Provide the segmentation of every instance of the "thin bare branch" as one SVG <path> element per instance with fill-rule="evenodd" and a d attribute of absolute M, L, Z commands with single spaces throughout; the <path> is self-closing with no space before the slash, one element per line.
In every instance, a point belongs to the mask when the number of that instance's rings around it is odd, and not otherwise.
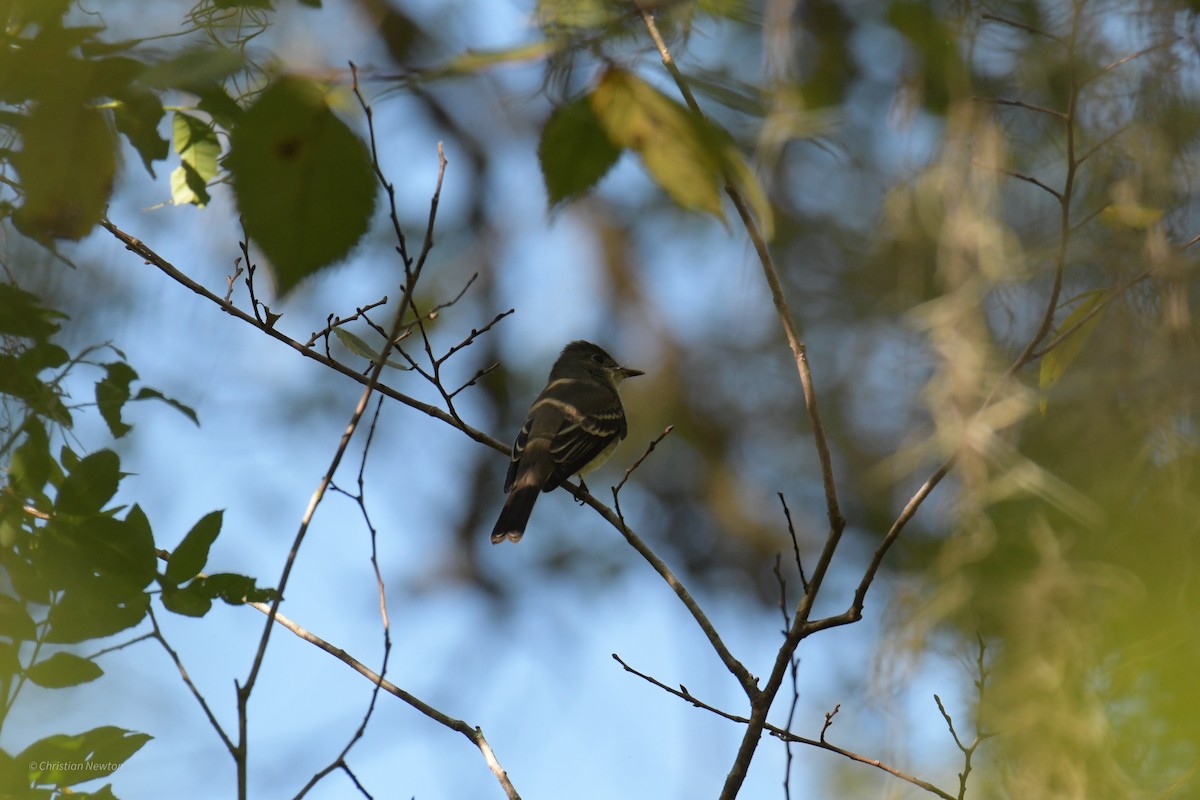
<path fill-rule="evenodd" d="M 227 277 L 227 291 L 223 299 L 226 304 L 230 304 L 236 279 L 242 275 L 244 271 L 243 267 L 241 266 L 242 258 L 240 256 L 234 260 L 235 272 Z"/>
<path fill-rule="evenodd" d="M 649 675 L 632 667 L 614 652 L 611 657 L 624 668 L 624 670 L 697 707 L 736 723 L 745 724 L 749 722 L 747 718 L 729 713 L 704 702 L 692 695 L 682 683 L 678 689 L 665 684 Z"/>
<path fill-rule="evenodd" d="M 377 533 L 366 506 L 365 495 L 365 468 L 377 427 L 382 405 L 382 395 L 377 400 L 360 459 L 357 477 L 357 494 L 352 497 L 358 506 L 369 534 L 370 544 L 370 561 L 375 575 L 383 638 L 383 653 L 379 675 L 381 682 L 386 674 L 392 646 L 386 600 L 385 587 L 378 562 Z M 365 713 L 359 724 L 336 758 L 323 769 L 315 773 L 304 787 L 295 796 L 296 800 L 301 798 L 327 775 L 338 769 L 349 771 L 346 759 L 351 750 L 362 738 L 376 707 L 381 685 L 375 682 Z"/>
<path fill-rule="evenodd" d="M 831 726 L 836 715 L 840 712 L 841 704 L 839 703 L 830 711 L 825 713 L 824 720 L 819 736 L 819 740 L 822 744 L 826 742 L 826 733 Z"/>
<path fill-rule="evenodd" d="M 254 279 L 257 268 L 252 259 L 249 252 L 249 237 L 245 227 L 244 220 L 240 220 L 242 229 L 242 236 L 238 243 L 242 254 L 241 260 L 246 264 L 246 276 L 244 280 L 247 287 L 251 304 L 251 309 L 257 321 L 268 325 L 268 327 L 273 327 L 274 321 L 278 319 L 278 314 L 271 320 L 269 309 L 258 301 L 255 292 Z M 260 305 L 268 314 L 268 320 L 265 320 L 259 312 Z"/>
<path fill-rule="evenodd" d="M 262 603 L 248 603 L 253 607 L 265 614 L 271 619 L 297 636 L 333 656 L 370 681 L 432 720 L 463 735 L 479 748 L 488 766 L 502 786 L 509 800 L 519 800 L 519 795 L 495 755 L 481 729 L 462 720 L 449 716 L 384 678 L 343 650 L 305 629 L 297 623 Z"/>
<path fill-rule="evenodd" d="M 791 514 L 790 509 L 782 492 L 777 493 L 780 500 L 786 518 L 789 535 L 792 543 L 794 560 L 798 570 L 803 590 L 806 592 L 809 590 L 809 584 L 806 576 L 804 570 L 795 529 Z"/>
<path fill-rule="evenodd" d="M 1020 21 L 1007 17 L 992 13 L 982 13 L 981 19 L 1000 23 L 1031 34 L 1043 37 L 1060 44 L 1065 44 L 1064 40 L 1058 36 Z"/>
<path fill-rule="evenodd" d="M 430 203 L 430 211 L 422 250 L 417 260 L 417 270 L 412 269 L 403 234 L 399 228 L 392 185 L 385 178 L 376 158 L 375 134 L 370 107 L 359 91 L 356 74 L 353 89 L 367 116 L 373 168 L 379 181 L 387 191 L 391 205 L 391 215 L 396 224 L 397 242 L 405 277 L 400 299 L 391 329 L 382 347 L 348 423 L 340 438 L 326 470 L 314 490 L 287 555 L 271 606 L 268 622 L 264 626 L 254 658 L 245 681 L 237 685 L 237 698 L 239 733 L 235 754 L 239 800 L 245 800 L 248 765 L 247 706 L 263 663 L 272 630 L 271 619 L 277 613 L 301 547 L 317 510 L 329 487 L 378 383 L 393 341 L 399 336 L 407 312 L 413 303 L 413 296 L 420 271 L 433 245 L 433 230 L 447 163 L 441 144 L 438 144 L 439 169 Z"/>
<path fill-rule="evenodd" d="M 133 638 L 127 641 L 104 648 L 85 657 L 89 660 L 95 660 L 109 653 L 115 652 L 137 644 L 150 639 L 156 639 L 155 635 L 151 632 Z"/>
<path fill-rule="evenodd" d="M 1087 161 L 1097 152 L 1127 131 L 1131 125 L 1122 125 L 1116 130 L 1101 139 L 1086 150 L 1078 157 L 1077 161 L 1081 164 Z"/>
<path fill-rule="evenodd" d="M 476 384 L 478 380 L 495 370 L 500 366 L 500 362 L 495 362 L 478 370 L 464 383 L 454 390 L 448 393 L 448 397 L 452 399 L 466 389 Z"/>
<path fill-rule="evenodd" d="M 997 97 L 975 96 L 971 99 L 977 102 L 1021 108 L 1056 118 L 1063 121 L 1068 119 L 1068 113 L 1020 100 Z"/>
<path fill-rule="evenodd" d="M 787 586 L 781 569 L 782 555 L 777 552 L 773 569 L 779 588 L 779 607 L 783 623 L 782 633 L 785 637 L 791 626 L 791 619 L 788 611 Z M 792 692 L 785 728 L 790 730 L 793 724 L 799 699 L 798 674 L 799 658 L 793 653 L 790 662 L 790 676 Z M 785 771 L 783 785 L 785 800 L 791 800 L 791 786 L 790 782 L 793 760 L 792 742 L 785 740 Z M 790 526 L 790 515 L 784 502 L 785 513 L 788 517 Z M 801 577 L 803 581 L 803 571 L 801 567 Z M 794 530 L 792 538 L 795 545 Z M 798 549 L 796 555 L 798 564 Z M 780 493 L 781 501 L 784 496 Z"/>
<path fill-rule="evenodd" d="M 973 758 L 976 751 L 983 741 L 991 736 L 978 731 L 970 744 L 965 744 L 956 729 L 952 718 L 938 695 L 933 696 L 938 709 L 957 747 L 963 755 L 964 763 L 963 769 L 959 774 L 959 792 L 956 800 L 965 800 L 967 788 L 968 778 L 973 768 Z M 982 636 L 977 634 L 978 646 L 978 654 L 976 660 L 976 666 L 978 677 L 975 681 L 978 710 L 982 711 L 987 678 L 989 674 L 985 661 L 986 644 Z"/>
<path fill-rule="evenodd" d="M 1149 268 L 1139 273 L 1122 284 L 1112 289 L 1088 311 L 1084 315 L 1067 327 L 1061 330 L 1042 347 L 1037 349 L 1031 356 L 1031 360 L 1036 360 L 1060 345 L 1069 338 L 1095 316 L 1105 310 L 1111 302 L 1127 292 L 1131 287 L 1148 278 L 1153 270 Z"/>
<path fill-rule="evenodd" d="M 363 385 L 368 384 L 369 376 L 335 360 L 271 327 L 235 306 L 224 302 L 221 298 L 188 276 L 144 243 L 118 227 L 107 218 L 99 223 L 129 250 L 176 282 L 220 307 L 224 312 L 254 327 L 305 357 L 313 360 Z M 388 397 L 456 428 L 475 441 L 507 455 L 510 451 L 510 446 L 453 417 L 442 409 L 404 394 L 384 384 L 377 384 L 376 390 Z"/>
<path fill-rule="evenodd" d="M 458 343 L 453 346 L 443 355 L 435 360 L 435 363 L 439 365 L 446 361 L 457 352 L 471 345 L 478 337 L 487 332 L 500 321 L 511 314 L 515 313 L 515 308 L 511 308 L 498 314 L 490 321 L 480 328 L 472 328 L 468 335 Z"/>
<path fill-rule="evenodd" d="M 389 301 L 386 295 L 378 301 L 356 308 L 355 313 L 345 318 L 332 314 L 327 317 L 328 325 L 320 331 L 313 332 L 310 337 L 304 344 L 308 347 L 313 346 L 318 339 L 325 338 L 336 328 L 354 321 L 360 318 L 366 318 L 366 312 L 384 305 Z"/>
<path fill-rule="evenodd" d="M 720 794 L 721 800 L 732 800 L 740 790 L 764 728 L 768 714 L 802 634 L 802 630 L 840 542 L 846 523 L 840 509 L 830 451 L 820 413 L 814 384 L 804 342 L 789 306 L 772 256 L 758 224 L 741 192 L 733 181 L 726 180 L 725 191 L 736 209 L 756 253 L 775 308 L 797 368 L 805 405 L 813 431 L 814 443 L 821 469 L 829 528 L 826 542 L 798 608 L 795 620 L 779 651 L 765 688 L 756 690 L 743 683 L 751 700 L 752 714 L 740 747 Z M 658 29 L 654 17 L 638 0 L 633 1 L 662 62 L 691 111 L 702 118 L 703 113 Z"/>
<path fill-rule="evenodd" d="M 722 662 L 740 684 L 749 698 L 758 695 L 757 680 L 730 651 L 709 619 L 690 592 L 669 567 L 614 511 L 598 501 L 589 493 L 574 483 L 564 482 L 563 486 L 579 501 L 590 506 L 623 535 L 627 541 L 661 576 L 691 614 Z"/>
<path fill-rule="evenodd" d="M 629 467 L 625 471 L 621 480 L 612 489 L 614 501 L 614 507 L 619 518 L 624 521 L 619 502 L 619 493 L 627 481 L 655 449 L 662 440 L 673 431 L 674 425 L 668 425 L 655 439 L 651 441 L 646 449 L 638 459 Z"/>
<path fill-rule="evenodd" d="M 768 723 L 763 727 L 774 736 L 784 741 L 800 744 L 828 751 L 865 765 L 871 766 L 935 795 L 943 800 L 957 800 L 954 796 L 932 784 L 907 773 L 879 760 L 870 758 L 820 739 L 813 739 L 795 734 L 790 731 Z M 695 697 L 682 685 L 677 689 L 631 667 L 614 653 L 613 658 L 628 672 L 677 697 L 686 701 L 695 707 L 702 709 L 735 723 L 746 725 L 750 724 L 750 719 L 724 711 Z M 827 723 L 833 714 L 827 714 Z M 822 733 L 828 728 L 828 723 Z"/>
<path fill-rule="evenodd" d="M 213 713 L 207 702 L 191 679 L 178 654 L 167 642 L 158 624 L 152 607 L 148 607 L 147 611 L 152 627 L 152 637 L 156 639 L 171 659 L 188 689 L 199 704 L 209 723 L 231 754 L 236 756 L 237 746 L 227 734 Z"/>
<path fill-rule="evenodd" d="M 1103 76 L 1125 64 L 1156 51 L 1168 48 L 1180 41 L 1182 37 L 1174 36 L 1123 56 L 1103 67 L 1095 73 L 1081 80 L 1079 86 L 1083 86 Z"/>
<path fill-rule="evenodd" d="M 1041 189 L 1051 195 L 1057 201 L 1061 202 L 1062 198 L 1061 193 L 1034 177 L 1012 170 L 1002 168 L 997 171 L 1009 176 L 1029 183 Z"/>

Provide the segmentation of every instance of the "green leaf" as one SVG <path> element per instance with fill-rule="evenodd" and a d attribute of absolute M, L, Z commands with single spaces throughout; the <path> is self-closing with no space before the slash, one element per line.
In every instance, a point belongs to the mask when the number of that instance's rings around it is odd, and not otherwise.
<path fill-rule="evenodd" d="M 22 148 L 11 155 L 11 162 L 17 172 L 24 195 L 22 203 L 13 216 L 13 221 L 23 233 L 40 241 L 59 239 L 79 240 L 88 234 L 103 215 L 111 193 L 116 170 L 116 144 L 103 111 L 64 100 L 37 103 L 20 125 Z"/>
<path fill-rule="evenodd" d="M 209 598 L 222 600 L 229 605 L 241 605 L 248 602 L 271 602 L 276 596 L 275 589 L 257 587 L 252 577 L 231 573 L 216 573 L 199 580 L 201 584 L 200 588 Z"/>
<path fill-rule="evenodd" d="M 60 513 L 78 515 L 88 515 L 99 511 L 116 493 L 121 475 L 119 459 L 115 452 L 105 449 L 88 455 L 70 469 L 59 490 L 54 509 Z"/>
<path fill-rule="evenodd" d="M 64 533 L 72 540 L 91 570 L 104 574 L 120 585 L 122 594 L 136 594 L 145 588 L 156 576 L 157 558 L 149 523 L 140 507 L 135 505 L 128 513 L 124 521 L 107 516 L 98 516 L 88 519 L 85 524 L 60 526 Z"/>
<path fill-rule="evenodd" d="M 166 396 L 156 389 L 149 387 L 141 387 L 133 399 L 139 401 L 150 399 L 158 400 L 163 402 L 179 411 L 191 420 L 196 426 L 200 425 L 197 413 L 194 409 L 177 400 Z"/>
<path fill-rule="evenodd" d="M 25 438 L 14 451 L 8 467 L 8 475 L 9 483 L 15 493 L 23 498 L 33 497 L 41 494 L 49 479 L 52 467 L 52 458 L 50 454 L 48 437 L 44 427 L 38 419 L 32 417 L 24 425 Z"/>
<path fill-rule="evenodd" d="M 64 444 L 60 450 L 59 460 L 64 470 L 69 471 L 75 468 L 80 462 L 80 458 L 68 445 Z"/>
<path fill-rule="evenodd" d="M 197 109 L 204 112 L 210 116 L 216 125 L 225 130 L 231 129 L 244 113 L 242 108 L 220 83 L 191 86 L 189 90 L 197 96 Z"/>
<path fill-rule="evenodd" d="M 272 10 L 272 0 L 213 0 L 214 4 L 217 8 L 256 8 L 268 10 Z"/>
<path fill-rule="evenodd" d="M 175 549 L 168 560 L 165 577 L 168 584 L 176 586 L 196 576 L 204 567 L 207 561 L 210 548 L 220 531 L 223 519 L 223 511 L 218 510 L 209 513 L 198 521 Z"/>
<path fill-rule="evenodd" d="M 114 55 L 107 57 L 101 57 L 85 60 L 91 72 L 87 88 L 88 94 L 95 96 L 104 96 L 112 98 L 123 98 L 131 89 L 130 85 L 145 71 L 147 65 L 138 59 L 125 55 Z M 105 31 L 105 27 L 98 27 L 89 32 L 89 40 L 93 33 L 101 33 Z"/>
<path fill-rule="evenodd" d="M 70 357 L 66 350 L 59 345 L 49 342 L 40 342 L 24 350 L 18 358 L 19 369 L 30 375 L 35 375 L 46 369 L 54 368 L 60 366 L 68 361 Z"/>
<path fill-rule="evenodd" d="M 585 95 L 557 109 L 544 126 L 538 150 L 539 160 L 551 207 L 582 195 L 594 186 L 615 164 L 621 153 L 621 148 L 615 145 L 593 110 L 590 98 Z"/>
<path fill-rule="evenodd" d="M 19 673 L 22 669 L 19 657 L 20 641 L 6 642 L 0 640 L 0 683 L 10 686 L 9 681 Z M 6 786 L 1 776 L 0 778 L 0 787 Z"/>
<path fill-rule="evenodd" d="M 89 581 L 79 582 L 67 589 L 47 614 L 49 626 L 45 641 L 54 643 L 71 644 L 112 635 L 136 625 L 146 616 L 150 596 L 145 593 L 130 596 L 121 594 L 115 583 L 108 579 L 97 577 Z"/>
<path fill-rule="evenodd" d="M 26 673 L 29 679 L 34 683 L 45 688 L 60 688 L 73 686 L 92 681 L 104 675 L 102 668 L 93 661 L 70 653 L 59 652 L 29 667 Z"/>
<path fill-rule="evenodd" d="M 153 737 L 147 734 L 135 732 L 113 726 L 104 726 L 76 735 L 54 734 L 44 738 L 24 749 L 15 759 L 20 764 L 28 765 L 30 782 L 40 785 L 66 787 L 112 774 Z"/>
<path fill-rule="evenodd" d="M 24 542 L 32 538 L 18 529 L 14 531 L 10 527 L 9 532 L 16 534 L 18 543 L 16 549 L 10 545 L 0 550 L 0 571 L 6 571 L 17 596 L 28 602 L 44 605 L 49 605 L 51 587 L 50 583 L 38 568 L 37 563 L 44 555 L 38 547 L 29 548 L 24 546 Z M 11 524 L 6 519 L 0 527 Z M 23 554 L 24 550 L 30 550 L 28 557 Z"/>
<path fill-rule="evenodd" d="M 282 78 L 265 90 L 233 129 L 226 164 L 232 176 L 236 198 L 246 228 L 271 265 L 280 295 L 286 294 L 303 279 L 346 257 L 368 228 L 377 195 L 375 178 L 366 146 L 332 111 L 320 86 L 313 82 L 296 78 Z"/>
<path fill-rule="evenodd" d="M 22 603 L 5 594 L 0 594 L 0 636 L 4 636 L 14 640 L 32 640 L 36 638 L 36 625 Z"/>
<path fill-rule="evenodd" d="M 471 75 L 497 66 L 542 61 L 553 56 L 561 49 L 560 44 L 549 40 L 536 40 L 531 42 L 525 42 L 511 47 L 470 49 L 453 56 L 441 66 L 425 72 L 428 76 L 446 77 L 460 75 Z"/>
<path fill-rule="evenodd" d="M 212 605 L 212 598 L 204 589 L 201 580 L 197 579 L 182 588 L 170 587 L 164 587 L 161 596 L 162 603 L 166 609 L 180 615 L 192 617 L 201 617 L 208 613 Z"/>
<path fill-rule="evenodd" d="M 615 25 L 628 14 L 624 6 L 612 0 L 537 0 L 535 11 L 535 17 L 540 26 L 551 36 L 570 36 Z"/>
<path fill-rule="evenodd" d="M 133 428 L 121 420 L 122 407 L 130 398 L 130 383 L 137 378 L 137 373 L 126 363 L 118 361 L 103 365 L 107 375 L 95 385 L 96 401 L 100 412 L 114 438 L 121 438 Z"/>
<path fill-rule="evenodd" d="M 43 369 L 43 365 L 54 362 L 63 351 L 56 345 L 44 344 L 22 352 L 16 357 L 0 352 L 0 393 L 19 398 L 36 414 L 68 426 L 71 422 L 70 413 L 63 404 L 58 390 L 55 385 L 44 382 L 38 378 L 38 373 Z"/>
<path fill-rule="evenodd" d="M 379 348 L 374 347 L 355 334 L 339 326 L 332 330 L 341 343 L 355 354 L 373 362 L 379 355 Z M 409 365 L 389 358 L 385 360 L 385 364 L 394 368 L 404 370 L 410 369 Z"/>
<path fill-rule="evenodd" d="M 45 308 L 37 296 L 7 283 L 0 283 L 0 333 L 42 341 L 48 338 L 60 329 L 57 320 L 66 319 L 66 315 L 56 310 Z"/>
<path fill-rule="evenodd" d="M 1072 335 L 1047 352 L 1042 358 L 1039 374 L 1039 386 L 1042 396 L 1039 402 L 1040 412 L 1045 415 L 1048 404 L 1048 398 L 1046 394 L 1061 378 L 1067 369 L 1078 356 L 1099 323 L 1101 314 L 1097 313 L 1077 328 Z M 1071 329 L 1108 298 L 1108 290 L 1097 289 L 1084 292 L 1072 299 L 1084 298 L 1058 327 L 1059 332 Z"/>
<path fill-rule="evenodd" d="M 714 141 L 711 128 L 705 121 L 629 72 L 615 68 L 609 68 L 589 96 L 591 106 L 614 145 L 635 151 L 656 183 L 677 203 L 684 208 L 706 212 L 723 219 L 721 204 L 721 189 L 724 182 L 724 158 Z"/>
<path fill-rule="evenodd" d="M 163 106 L 159 96 L 149 91 L 138 89 L 129 89 L 117 96 L 118 104 L 113 111 L 118 131 L 124 135 L 139 154 L 147 171 L 154 177 L 153 161 L 167 158 L 169 150 L 168 142 L 158 133 L 158 125 L 164 114 Z"/>
<path fill-rule="evenodd" d="M 5 7 L 13 17 L 9 24 L 26 23 L 36 23 L 42 25 L 54 23 L 61 24 L 60 18 L 64 16 L 71 4 L 71 0 L 17 0 L 17 2 L 6 2 Z"/>
<path fill-rule="evenodd" d="M 35 795 L 32 790 L 25 789 L 29 786 L 28 762 L 22 763 L 4 751 L 0 749 L 0 787 L 4 787 L 6 792 L 10 792 L 13 800 L 27 800 L 27 798 L 36 798 L 42 800 L 42 795 Z"/>
<path fill-rule="evenodd" d="M 235 49 L 219 46 L 188 49 L 173 57 L 157 63 L 148 68 L 139 78 L 140 83 L 153 89 L 182 89 L 199 95 L 205 88 L 215 86 L 241 69 L 245 62 L 243 55 Z"/>
<path fill-rule="evenodd" d="M 214 128 L 209 123 L 187 114 L 176 112 L 173 118 L 173 145 L 182 162 L 171 175 L 172 198 L 174 205 L 193 204 L 203 208 L 211 199 L 207 191 L 207 183 L 218 175 L 218 159 L 220 155 L 220 144 Z"/>

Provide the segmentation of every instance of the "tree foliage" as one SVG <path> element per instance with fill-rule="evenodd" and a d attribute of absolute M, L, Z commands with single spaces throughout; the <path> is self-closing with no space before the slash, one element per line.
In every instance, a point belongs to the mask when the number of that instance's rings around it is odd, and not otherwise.
<path fill-rule="evenodd" d="M 643 443 L 609 506 L 583 488 L 569 487 L 658 572 L 745 696 L 745 708 L 725 710 L 621 662 L 671 695 L 744 726 L 721 797 L 737 796 L 763 735 L 874 763 L 825 741 L 835 710 L 815 737 L 780 719 L 778 695 L 824 632 L 876 613 L 887 621 L 883 651 L 972 653 L 969 722 L 936 703 L 965 761 L 953 791 L 885 765 L 892 778 L 938 796 L 1107 797 L 1186 795 L 1198 785 L 1200 695 L 1191 684 L 1200 659 L 1194 572 L 1199 504 L 1194 173 L 1200 106 L 1196 8 L 1187 3 L 886 2 L 537 2 L 535 35 L 502 47 L 478 47 L 421 5 L 356 0 L 386 67 L 285 66 L 269 36 L 283 18 L 330 19 L 320 2 L 204 1 L 178 12 L 186 28 L 158 37 L 111 7 L 95 14 L 63 0 L 0 2 L 0 214 L 14 239 L 25 238 L 73 265 L 89 237 L 112 241 L 233 317 L 365 388 L 348 431 L 368 430 L 357 489 L 383 612 L 384 667 L 375 672 L 335 645 L 306 636 L 371 681 L 371 708 L 385 691 L 472 741 L 509 797 L 517 794 L 479 727 L 448 716 L 384 678 L 392 641 L 362 475 L 374 430 L 366 401 L 377 392 L 477 443 L 456 473 L 466 499 L 440 516 L 466 578 L 479 593 L 502 591 L 479 566 L 479 520 L 492 512 L 499 440 L 473 420 L 520 421 L 522 363 L 499 371 L 504 244 L 520 238 L 501 221 L 514 198 L 544 192 L 547 207 L 592 232 L 602 251 L 590 307 L 613 334 L 642 342 L 655 359 L 629 439 Z M 79 348 L 63 335 L 69 319 L 16 245 L 0 256 L 7 280 L 0 284 L 0 565 L 0 788 L 6 796 L 113 796 L 113 788 L 74 788 L 110 775 L 151 737 L 110 723 L 24 742 L 5 722 L 32 691 L 100 686 L 107 644 L 129 645 L 143 632 L 167 651 L 234 761 L 246 795 L 247 741 L 225 731 L 157 625 L 155 609 L 203 618 L 218 600 L 277 613 L 280 594 L 208 563 L 224 514 L 207 512 L 168 553 L 139 504 L 124 499 L 118 440 L 137 436 L 131 403 L 159 399 L 198 423 L 191 406 L 147 385 L 113 344 Z M 241 218 L 241 256 L 220 292 L 205 287 L 199 263 L 173 263 L 110 216 L 125 185 L 165 169 L 162 203 L 189 207 L 197 229 L 220 207 Z M 281 322 L 254 276 L 260 258 L 279 300 L 330 278 L 331 268 L 383 239 L 401 277 L 381 325 L 383 302 L 351 292 L 355 313 Z M 735 585 L 784 610 L 784 644 L 765 669 L 742 664 L 687 585 L 727 598 Z M 462 174 L 450 217 L 438 218 L 442 171 L 427 212 L 405 212 L 414 153 L 387 158 L 417 121 L 435 128 Z M 632 562 L 606 544 L 563 538 L 534 569 L 603 583 L 612 564 Z M 457 295 L 446 273 L 426 274 L 436 230 L 480 262 Z M 535 156 L 543 186 L 495 186 L 505 150 Z M 724 259 L 752 251 L 766 300 L 741 301 Z M 335 479 L 349 436 L 335 453 L 276 584 L 283 591 L 317 503 Z M 242 724 L 273 626 L 268 621 L 237 692 Z M 73 431 L 81 414 L 95 414 L 112 440 L 84 445 Z M 373 711 L 339 756 L 303 790 L 342 769 Z M 739 247 L 708 259 L 713 225 Z M 438 321 L 458 301 L 484 322 Z M 794 554 L 794 570 L 768 566 L 778 552 Z M 504 76 L 536 71 L 536 90 Z M 68 392 L 81 381 L 92 390 L 84 406 Z M 402 122 L 380 120 L 402 102 Z M 233 299 L 240 276 L 250 297 Z"/>

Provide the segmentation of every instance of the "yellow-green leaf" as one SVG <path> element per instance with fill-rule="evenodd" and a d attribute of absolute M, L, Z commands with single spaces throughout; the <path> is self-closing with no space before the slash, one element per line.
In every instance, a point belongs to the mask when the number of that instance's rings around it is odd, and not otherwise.
<path fill-rule="evenodd" d="M 1104 208 L 1099 215 L 1102 222 L 1110 227 L 1117 228 L 1128 228 L 1141 230 L 1151 227 L 1159 222 L 1165 214 L 1164 209 L 1146 206 L 1130 202 L 1124 203 L 1115 203 Z"/>
<path fill-rule="evenodd" d="M 357 335 L 339 326 L 332 329 L 334 334 L 351 352 L 372 362 L 379 356 L 379 346 L 372 346 Z M 409 365 L 387 358 L 385 364 L 394 368 L 404 370 L 410 369 Z"/>
<path fill-rule="evenodd" d="M 1059 326 L 1057 330 L 1066 331 L 1079 324 L 1079 326 L 1073 333 L 1043 356 L 1040 367 L 1039 380 L 1039 388 L 1042 394 L 1040 402 L 1040 412 L 1045 415 L 1048 403 L 1046 392 L 1057 383 L 1070 365 L 1077 357 L 1093 332 L 1100 319 L 1100 313 L 1096 313 L 1081 324 L 1078 323 L 1083 319 L 1107 298 L 1108 291 L 1098 289 L 1085 292 L 1077 297 L 1083 299 Z"/>
<path fill-rule="evenodd" d="M 724 181 L 724 157 L 708 123 L 632 74 L 620 69 L 612 68 L 606 71 L 589 97 L 592 109 L 614 145 L 636 151 L 655 182 L 683 208 L 707 212 L 722 219 L 721 191 Z"/>
<path fill-rule="evenodd" d="M 172 199 L 175 205 L 192 204 L 203 208 L 210 200 L 206 184 L 217 175 L 220 146 L 216 133 L 211 124 L 187 114 L 177 112 L 173 118 L 173 143 L 175 151 L 180 155 L 181 164 L 171 175 Z"/>

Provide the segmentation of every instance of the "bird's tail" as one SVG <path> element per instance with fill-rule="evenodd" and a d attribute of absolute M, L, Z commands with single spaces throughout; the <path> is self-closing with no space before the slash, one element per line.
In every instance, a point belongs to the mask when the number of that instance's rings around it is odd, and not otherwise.
<path fill-rule="evenodd" d="M 514 543 L 519 541 L 524 533 L 539 492 L 539 486 L 535 485 L 519 485 L 513 488 L 507 498 L 491 534 L 491 543 L 496 544 L 506 539 Z"/>

